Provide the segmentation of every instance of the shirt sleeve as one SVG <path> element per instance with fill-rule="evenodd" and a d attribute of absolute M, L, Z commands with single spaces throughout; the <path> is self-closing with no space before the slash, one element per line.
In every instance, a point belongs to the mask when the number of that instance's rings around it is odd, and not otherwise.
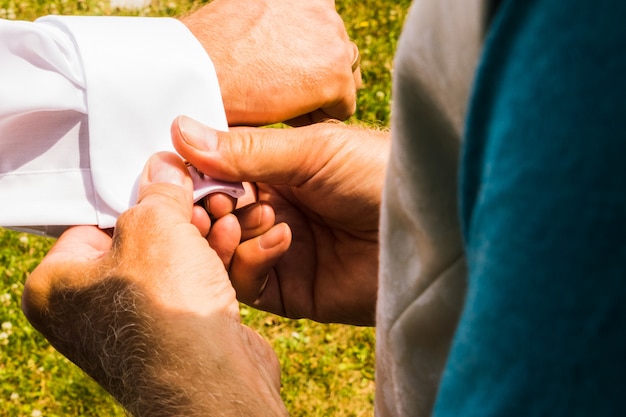
<path fill-rule="evenodd" d="M 0 20 L 0 194 L 4 203 L 0 209 L 0 225 L 9 226 L 95 224 L 103 228 L 114 226 L 117 216 L 135 202 L 137 180 L 148 157 L 155 152 L 173 149 L 170 139 L 170 126 L 176 115 L 185 114 L 216 129 L 227 130 L 227 125 L 215 70 L 203 47 L 181 22 L 168 18 L 48 16 L 33 22 Z"/>

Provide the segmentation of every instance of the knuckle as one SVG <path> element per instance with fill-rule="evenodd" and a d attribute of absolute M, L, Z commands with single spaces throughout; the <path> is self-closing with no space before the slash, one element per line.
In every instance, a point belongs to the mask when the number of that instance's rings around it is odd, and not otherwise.
<path fill-rule="evenodd" d="M 21 307 L 24 314 L 31 324 L 32 324 L 37 328 L 41 327 L 40 323 L 41 321 L 41 313 L 45 310 L 46 300 L 46 292 L 41 290 L 43 288 L 33 284 L 33 279 L 29 278 L 26 282 L 23 290 Z"/>
<path fill-rule="evenodd" d="M 140 190 L 136 206 L 132 207 L 133 211 L 139 212 L 131 215 L 137 216 L 145 213 L 146 216 L 155 215 L 159 213 L 159 209 L 169 209 L 172 207 L 180 207 L 186 205 L 191 205 L 192 195 L 185 188 L 174 184 L 160 183 L 155 183 L 144 187 Z M 148 207 L 152 207 L 152 210 L 148 210 Z"/>

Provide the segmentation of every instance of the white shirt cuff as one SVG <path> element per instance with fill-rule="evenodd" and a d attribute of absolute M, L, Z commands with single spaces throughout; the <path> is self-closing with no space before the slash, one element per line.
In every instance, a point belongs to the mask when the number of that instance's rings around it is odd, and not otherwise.
<path fill-rule="evenodd" d="M 116 217 L 135 203 L 137 180 L 149 156 L 157 151 L 172 150 L 170 134 L 170 125 L 177 115 L 184 114 L 200 121 L 216 129 L 227 130 L 227 124 L 218 83 L 213 65 L 201 44 L 180 21 L 168 18 L 60 16 L 46 16 L 37 22 L 52 25 L 67 33 L 74 40 L 84 71 L 89 139 L 88 147 L 90 174 L 83 179 L 92 183 L 84 186 L 92 189 L 98 227 L 114 227 Z M 91 195 L 88 189 L 84 194 Z"/>

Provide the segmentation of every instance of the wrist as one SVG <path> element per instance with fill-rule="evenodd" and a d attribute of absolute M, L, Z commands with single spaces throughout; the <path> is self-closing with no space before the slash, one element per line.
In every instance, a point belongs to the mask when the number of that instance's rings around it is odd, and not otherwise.
<path fill-rule="evenodd" d="M 180 20 L 198 41 L 211 61 L 216 74 L 228 123 L 232 124 L 231 120 L 235 120 L 236 112 L 232 109 L 237 106 L 237 101 L 232 99 L 238 95 L 232 93 L 233 89 L 231 83 L 237 72 L 237 64 L 233 58 L 232 43 L 227 41 L 221 33 L 213 33 L 213 28 L 220 28 L 220 32 L 233 32 L 233 29 L 223 27 L 230 22 L 221 22 L 216 19 L 217 15 L 204 10 L 212 5 L 209 4 L 195 13 L 181 17 Z"/>
<path fill-rule="evenodd" d="M 174 399 L 180 397 L 180 393 L 184 393 L 181 412 L 173 415 L 200 416 L 214 415 L 235 416 L 243 415 L 268 417 L 287 416 L 288 414 L 280 396 L 280 366 L 273 350 L 256 332 L 240 324 L 238 319 L 229 319 L 222 315 L 218 317 L 198 317 L 168 312 L 163 316 L 162 311 L 152 315 L 160 325 L 159 338 L 154 340 L 155 346 L 161 346 L 162 356 L 157 362 L 158 367 L 153 374 L 159 376 L 158 385 L 168 386 Z"/>

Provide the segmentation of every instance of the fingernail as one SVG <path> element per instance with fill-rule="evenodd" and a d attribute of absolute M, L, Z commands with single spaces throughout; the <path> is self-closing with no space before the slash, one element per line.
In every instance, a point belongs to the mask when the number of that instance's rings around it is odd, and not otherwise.
<path fill-rule="evenodd" d="M 168 183 L 178 185 L 183 185 L 185 176 L 180 167 L 171 163 L 169 161 L 165 160 L 158 156 L 153 156 L 149 162 L 149 180 L 153 183 Z"/>
<path fill-rule="evenodd" d="M 283 227 L 280 227 L 280 225 L 276 225 L 264 234 L 259 238 L 259 243 L 262 249 L 270 249 L 280 244 L 284 239 L 284 232 Z"/>
<path fill-rule="evenodd" d="M 203 125 L 195 120 L 185 116 L 181 116 L 178 122 L 180 131 L 185 141 L 192 146 L 200 150 L 211 151 L 217 149 L 217 136 L 214 130 Z"/>

